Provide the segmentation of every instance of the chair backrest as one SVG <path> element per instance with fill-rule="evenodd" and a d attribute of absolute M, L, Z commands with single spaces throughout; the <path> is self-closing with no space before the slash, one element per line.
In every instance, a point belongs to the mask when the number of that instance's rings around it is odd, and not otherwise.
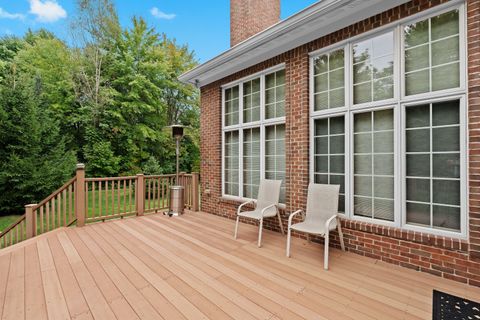
<path fill-rule="evenodd" d="M 329 218 L 338 213 L 339 191 L 340 187 L 339 185 L 319 184 L 310 183 L 308 188 L 308 192 L 306 214 L 305 221 L 317 223 L 325 223 Z"/>
<path fill-rule="evenodd" d="M 256 205 L 256 209 L 262 209 L 273 204 L 278 205 L 279 202 L 281 185 L 282 181 L 280 180 L 267 180 L 265 179 L 260 181 L 260 183 Z M 273 208 L 268 211 L 274 211 L 277 209 Z"/>

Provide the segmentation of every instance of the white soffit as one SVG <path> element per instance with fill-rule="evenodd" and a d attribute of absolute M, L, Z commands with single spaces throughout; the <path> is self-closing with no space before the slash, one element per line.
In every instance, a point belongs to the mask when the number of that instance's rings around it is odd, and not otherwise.
<path fill-rule="evenodd" d="M 322 0 L 294 15 L 249 38 L 210 60 L 179 76 L 180 81 L 193 84 L 201 87 L 239 71 L 271 58 L 309 42 L 375 15 L 409 1 L 410 0 Z"/>

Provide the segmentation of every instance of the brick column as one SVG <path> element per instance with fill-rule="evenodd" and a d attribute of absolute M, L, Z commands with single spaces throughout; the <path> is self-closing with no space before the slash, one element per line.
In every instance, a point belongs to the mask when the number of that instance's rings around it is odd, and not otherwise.
<path fill-rule="evenodd" d="M 201 201 L 201 206 L 204 211 L 218 214 L 220 210 L 218 204 L 219 199 L 221 195 L 222 182 L 221 177 L 222 172 L 221 145 L 222 138 L 221 119 L 221 89 L 219 83 L 213 83 L 201 88 L 201 105 L 202 111 L 200 114 L 201 119 L 200 136 L 201 141 L 200 146 L 201 155 L 200 174 L 202 178 L 201 190 L 202 194 Z"/>
<path fill-rule="evenodd" d="M 286 191 L 287 212 L 299 209 L 305 207 L 309 176 L 309 87 L 309 57 L 305 47 L 301 47 L 291 51 L 286 62 L 286 163 L 287 167 L 286 180 Z"/>
<path fill-rule="evenodd" d="M 468 0 L 467 5 L 467 37 L 468 49 L 467 53 L 468 59 L 468 115 L 469 137 L 469 251 L 471 260 L 480 261 L 480 39 L 480 1 L 476 0 Z"/>

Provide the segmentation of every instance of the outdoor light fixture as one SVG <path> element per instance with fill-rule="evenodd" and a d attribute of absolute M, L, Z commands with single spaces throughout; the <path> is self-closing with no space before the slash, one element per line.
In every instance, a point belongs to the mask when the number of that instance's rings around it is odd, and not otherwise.
<path fill-rule="evenodd" d="M 180 145 L 180 141 L 184 134 L 184 127 L 181 125 L 171 125 L 172 132 L 172 136 L 176 142 L 176 176 L 175 185 L 170 187 L 170 203 L 168 215 L 171 216 L 177 216 L 183 214 L 184 208 L 184 187 L 180 185 L 179 174 L 179 165 Z"/>

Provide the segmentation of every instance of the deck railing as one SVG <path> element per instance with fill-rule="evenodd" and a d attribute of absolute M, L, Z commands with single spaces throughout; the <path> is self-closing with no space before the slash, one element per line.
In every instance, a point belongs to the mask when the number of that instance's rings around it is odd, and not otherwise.
<path fill-rule="evenodd" d="M 138 174 L 134 176 L 98 178 L 85 178 L 85 166 L 79 163 L 74 177 L 38 204 L 25 205 L 25 213 L 14 223 L 0 233 L 0 249 L 4 248 L 17 243 L 60 227 L 65 227 L 73 225 L 80 227 L 90 222 L 103 221 L 115 218 L 122 218 L 126 216 L 160 212 L 168 209 L 170 202 L 170 186 L 174 185 L 176 179 L 174 174 L 166 175 L 148 175 Z M 199 211 L 199 173 L 180 173 L 178 183 L 184 187 L 185 207 L 193 211 Z"/>

